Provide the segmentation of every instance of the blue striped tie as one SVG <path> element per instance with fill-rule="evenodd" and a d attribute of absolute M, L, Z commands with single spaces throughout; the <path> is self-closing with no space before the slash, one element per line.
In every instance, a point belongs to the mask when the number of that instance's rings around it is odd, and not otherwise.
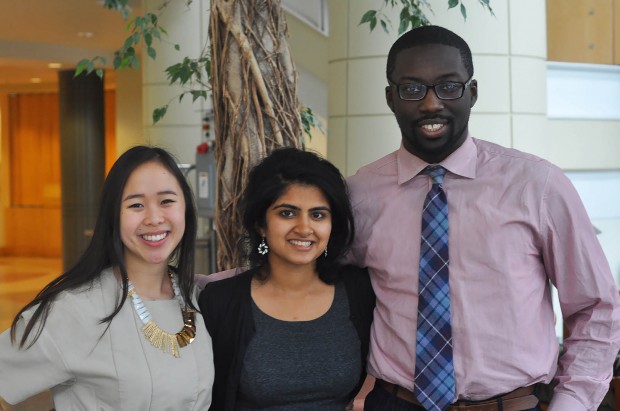
<path fill-rule="evenodd" d="M 442 188 L 442 183 L 446 170 L 438 165 L 426 168 L 422 173 L 430 176 L 433 182 L 432 187 L 425 200 L 422 216 L 422 237 L 420 251 L 418 318 L 415 379 L 414 393 L 419 402 L 429 411 L 442 411 L 455 400 L 455 379 L 454 375 L 450 313 L 449 264 L 448 241 L 449 236 L 448 207 L 446 196 Z"/>

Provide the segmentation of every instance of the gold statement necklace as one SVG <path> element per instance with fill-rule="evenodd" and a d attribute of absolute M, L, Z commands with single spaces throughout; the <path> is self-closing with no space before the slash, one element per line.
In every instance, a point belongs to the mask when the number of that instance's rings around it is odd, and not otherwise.
<path fill-rule="evenodd" d="M 172 354 L 176 358 L 180 357 L 179 349 L 192 343 L 195 338 L 196 333 L 195 318 L 195 311 L 187 307 L 182 296 L 174 275 L 170 271 L 168 274 L 170 278 L 175 297 L 180 304 L 184 325 L 181 331 L 175 334 L 171 334 L 164 331 L 153 321 L 150 313 L 137 293 L 132 283 L 128 281 L 128 295 L 131 299 L 135 310 L 143 324 L 142 331 L 145 337 L 150 344 L 164 352 Z"/>

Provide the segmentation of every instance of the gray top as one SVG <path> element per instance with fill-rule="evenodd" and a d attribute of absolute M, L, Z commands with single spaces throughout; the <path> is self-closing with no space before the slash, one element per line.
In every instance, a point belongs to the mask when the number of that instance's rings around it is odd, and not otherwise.
<path fill-rule="evenodd" d="M 143 325 L 129 298 L 109 325 L 99 321 L 113 311 L 120 292 L 120 287 L 111 269 L 106 269 L 92 286 L 64 292 L 55 300 L 39 339 L 28 350 L 20 350 L 10 342 L 9 330 L 0 335 L 0 396 L 14 404 L 51 387 L 55 409 L 59 411 L 75 410 L 86 411 L 204 411 L 210 407 L 214 374 L 211 339 L 205 327 L 202 316 L 197 313 L 195 323 L 197 330 L 196 340 L 181 349 L 179 359 L 152 346 L 145 338 L 141 330 Z M 162 329 L 174 333 L 181 329 L 184 323 L 177 300 L 144 301 L 155 321 Z M 25 311 L 18 324 L 18 336 L 22 335 L 26 321 L 30 319 L 34 308 Z"/>
<path fill-rule="evenodd" d="M 347 296 L 343 284 L 336 284 L 334 300 L 328 311 L 319 318 L 308 321 L 282 321 L 269 316 L 263 312 L 253 302 L 253 313 L 256 326 L 256 333 L 249 345 L 245 357 L 240 382 L 240 392 L 237 410 L 242 411 L 265 410 L 265 411 L 304 410 L 341 411 L 345 409 L 348 394 L 353 390 L 358 382 L 361 369 L 360 341 L 354 327 L 349 318 L 349 308 Z"/>

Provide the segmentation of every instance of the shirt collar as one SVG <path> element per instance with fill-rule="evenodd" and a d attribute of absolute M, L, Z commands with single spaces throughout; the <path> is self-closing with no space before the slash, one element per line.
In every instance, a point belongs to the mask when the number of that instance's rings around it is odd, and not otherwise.
<path fill-rule="evenodd" d="M 438 163 L 452 173 L 463 177 L 472 179 L 476 177 L 477 148 L 472 137 L 469 133 L 467 138 L 459 148 L 442 161 Z M 400 148 L 397 152 L 398 185 L 402 184 L 410 180 L 416 176 L 425 168 L 430 164 L 407 151 L 401 142 Z"/>

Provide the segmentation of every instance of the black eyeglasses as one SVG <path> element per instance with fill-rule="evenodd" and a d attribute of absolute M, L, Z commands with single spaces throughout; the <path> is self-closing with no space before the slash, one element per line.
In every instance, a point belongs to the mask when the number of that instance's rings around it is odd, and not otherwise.
<path fill-rule="evenodd" d="M 408 101 L 418 101 L 424 99 L 429 89 L 433 89 L 437 97 L 442 100 L 453 100 L 461 98 L 463 96 L 465 88 L 471 84 L 473 77 L 470 77 L 465 83 L 450 81 L 442 82 L 431 85 L 427 85 L 415 82 L 399 84 L 397 85 L 390 81 L 397 89 L 400 99 Z"/>

